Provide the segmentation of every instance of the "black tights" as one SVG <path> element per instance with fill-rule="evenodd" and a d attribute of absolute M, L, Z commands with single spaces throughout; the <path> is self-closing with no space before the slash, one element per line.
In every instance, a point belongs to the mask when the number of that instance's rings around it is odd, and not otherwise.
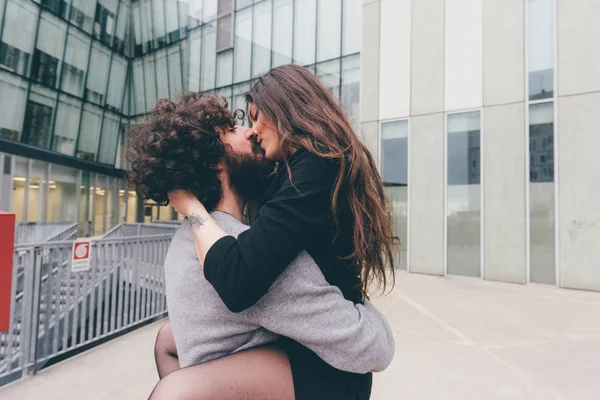
<path fill-rule="evenodd" d="M 155 347 L 155 356 L 159 375 L 161 379 L 150 396 L 150 400 L 168 399 L 189 400 L 294 400 L 294 388 L 290 364 L 286 353 L 279 349 L 271 347 L 261 347 L 239 352 L 225 357 L 204 363 L 180 369 L 169 321 L 159 331 Z"/>
<path fill-rule="evenodd" d="M 156 338 L 154 350 L 155 360 L 159 377 L 160 380 L 172 372 L 180 368 L 177 352 L 173 335 L 171 329 L 170 321 L 167 321 L 160 329 Z"/>

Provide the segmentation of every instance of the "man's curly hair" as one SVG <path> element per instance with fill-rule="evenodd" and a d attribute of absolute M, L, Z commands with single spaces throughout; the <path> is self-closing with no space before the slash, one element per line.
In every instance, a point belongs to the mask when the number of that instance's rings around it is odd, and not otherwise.
<path fill-rule="evenodd" d="M 234 126 L 235 117 L 227 108 L 226 99 L 213 95 L 205 95 L 194 92 L 188 92 L 183 94 L 174 102 L 164 98 L 158 101 L 153 110 L 143 121 L 130 127 L 129 132 L 129 143 L 126 156 L 131 165 L 131 170 L 128 174 L 129 187 L 144 199 L 151 199 L 162 205 L 168 205 L 168 192 L 179 189 L 187 190 L 196 196 L 208 210 L 214 209 L 222 198 L 221 183 L 214 168 L 224 158 L 225 150 L 218 128 Z"/>

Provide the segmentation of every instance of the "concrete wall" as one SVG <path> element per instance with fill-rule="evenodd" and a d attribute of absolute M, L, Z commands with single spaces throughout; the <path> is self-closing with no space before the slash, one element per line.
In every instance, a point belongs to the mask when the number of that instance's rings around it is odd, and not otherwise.
<path fill-rule="evenodd" d="M 558 70 L 559 96 L 600 91 L 600 50 L 598 46 L 598 40 L 600 36 L 600 0 L 558 0 L 557 14 L 558 18 Z"/>
<path fill-rule="evenodd" d="M 524 64 L 524 11 L 523 0 L 483 0 L 483 98 L 484 106 L 505 104 L 524 101 L 525 97 Z"/>
<path fill-rule="evenodd" d="M 410 218 L 410 261 L 409 270 L 413 272 L 444 275 L 444 219 L 444 159 L 444 114 L 439 113 L 425 116 L 413 117 L 411 121 L 409 146 L 410 158 L 409 174 Z"/>
<path fill-rule="evenodd" d="M 361 112 L 361 125 L 360 127 L 363 140 L 372 153 L 374 157 L 378 157 L 379 139 L 379 70 L 380 66 L 379 62 L 380 34 L 379 29 L 373 27 L 379 27 L 380 21 L 380 0 L 365 0 L 363 4 L 363 45 L 361 57 L 361 96 L 360 100 Z"/>
<path fill-rule="evenodd" d="M 600 290 L 600 166 L 599 162 L 600 136 L 600 93 L 559 98 L 558 104 L 559 182 L 559 208 L 560 280 L 561 286 L 570 288 Z"/>
<path fill-rule="evenodd" d="M 526 201 L 525 190 L 526 186 L 525 153 L 526 146 L 525 121 L 525 111 L 523 103 L 506 105 L 486 108 L 483 120 L 483 150 L 484 218 L 484 279 L 521 283 L 526 283 Z"/>
<path fill-rule="evenodd" d="M 410 221 L 408 246 L 410 250 L 409 269 L 413 272 L 444 274 L 444 235 L 445 113 L 475 109 L 482 109 L 482 154 L 484 279 L 527 284 L 528 277 L 537 282 L 554 283 L 554 253 L 544 243 L 552 243 L 552 221 L 542 221 L 548 228 L 546 241 L 537 247 L 528 245 L 528 195 L 536 199 L 542 195 L 547 200 L 549 216 L 557 203 L 558 254 L 556 265 L 560 285 L 571 288 L 600 290 L 600 201 L 598 152 L 600 141 L 600 52 L 594 41 L 600 37 L 600 0 L 557 0 L 557 37 L 555 73 L 558 85 L 554 93 L 557 106 L 555 142 L 557 163 L 555 170 L 557 198 L 553 198 L 554 182 L 528 184 L 528 117 L 526 43 L 526 0 L 364 0 L 362 108 L 362 126 L 367 145 L 378 157 L 380 150 L 379 125 L 382 120 L 408 119 L 410 123 L 409 211 Z M 535 268 L 528 272 L 527 260 L 531 257 L 536 259 Z"/>
<path fill-rule="evenodd" d="M 482 0 L 446 0 L 445 5 L 445 98 L 445 111 L 453 111 L 474 108 L 482 106 L 482 38 Z"/>
<path fill-rule="evenodd" d="M 361 115 L 360 120 L 362 124 L 379 120 L 379 58 L 380 38 L 379 34 L 380 14 L 380 4 L 379 0 L 365 0 L 363 7 L 363 46 L 361 56 Z"/>
<path fill-rule="evenodd" d="M 381 13 L 380 36 L 381 40 L 380 53 L 380 83 L 380 92 L 379 103 L 381 120 L 410 116 L 411 90 L 411 0 L 381 0 Z"/>
<path fill-rule="evenodd" d="M 445 21 L 444 10 L 444 0 L 420 0 L 412 2 L 412 22 L 411 69 L 412 73 L 411 88 L 411 115 L 429 114 L 444 111 L 444 51 L 445 47 L 444 34 Z"/>

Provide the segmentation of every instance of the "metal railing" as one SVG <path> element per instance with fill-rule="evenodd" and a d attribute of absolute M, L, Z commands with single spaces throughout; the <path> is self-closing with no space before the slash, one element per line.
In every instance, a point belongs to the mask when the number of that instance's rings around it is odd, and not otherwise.
<path fill-rule="evenodd" d="M 13 271 L 9 330 L 0 334 L 0 385 L 32 374 L 57 358 L 136 326 L 166 313 L 166 306 L 164 290 L 164 259 L 173 234 L 98 239 L 92 242 L 90 270 L 83 272 L 71 272 L 72 241 L 19 244 L 15 246 Z"/>
<path fill-rule="evenodd" d="M 78 224 L 71 222 L 48 223 L 28 222 L 18 222 L 15 227 L 15 244 L 34 243 L 65 240 L 72 240 L 77 237 L 78 229 Z"/>
<path fill-rule="evenodd" d="M 160 234 L 174 234 L 179 227 L 179 223 L 152 223 L 148 224 L 144 223 L 121 223 L 110 230 L 101 237 L 104 238 L 109 238 L 133 236 L 155 235 Z"/>

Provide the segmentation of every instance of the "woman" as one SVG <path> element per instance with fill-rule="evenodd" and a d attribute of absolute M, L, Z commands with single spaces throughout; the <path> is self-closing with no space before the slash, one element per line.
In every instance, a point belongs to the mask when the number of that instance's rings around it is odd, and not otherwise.
<path fill-rule="evenodd" d="M 393 257 L 395 243 L 392 233 L 390 214 L 382 183 L 371 154 L 353 132 L 350 121 L 327 88 L 312 74 L 300 66 L 286 65 L 274 69 L 261 79 L 247 94 L 249 118 L 253 127 L 253 135 L 268 159 L 280 162 L 280 168 L 264 198 L 264 204 L 250 229 L 236 239 L 226 234 L 214 221 L 201 203 L 193 196 L 181 191 L 170 193 L 169 198 L 172 207 L 191 219 L 199 259 L 204 267 L 205 276 L 231 311 L 243 311 L 258 301 L 286 267 L 303 249 L 315 259 L 329 283 L 340 288 L 345 298 L 356 303 L 362 303 L 372 283 L 385 290 L 387 282 L 386 267 L 394 278 Z M 290 339 L 280 343 L 290 361 L 296 399 L 330 398 L 369 399 L 372 379 L 371 374 L 358 375 L 341 372 L 328 366 L 313 353 Z"/>

